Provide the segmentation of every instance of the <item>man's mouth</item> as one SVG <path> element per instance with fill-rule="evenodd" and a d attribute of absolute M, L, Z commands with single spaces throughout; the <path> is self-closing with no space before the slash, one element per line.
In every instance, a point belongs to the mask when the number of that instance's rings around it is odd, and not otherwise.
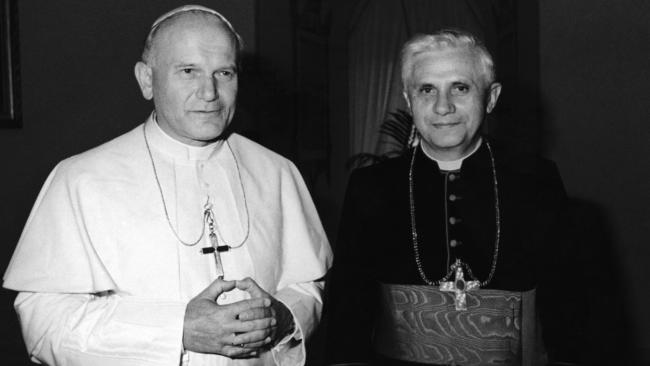
<path fill-rule="evenodd" d="M 454 127 L 460 125 L 460 122 L 453 122 L 449 123 L 433 123 L 432 126 L 439 129 L 448 128 Z"/>
<path fill-rule="evenodd" d="M 199 116 L 203 116 L 207 117 L 209 116 L 218 115 L 221 113 L 222 109 L 208 109 L 204 110 L 194 110 L 190 112 Z"/>

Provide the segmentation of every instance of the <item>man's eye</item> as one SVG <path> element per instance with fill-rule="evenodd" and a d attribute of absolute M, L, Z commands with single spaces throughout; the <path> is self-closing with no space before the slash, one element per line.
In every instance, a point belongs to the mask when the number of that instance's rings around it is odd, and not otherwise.
<path fill-rule="evenodd" d="M 235 73 L 234 71 L 228 70 L 220 70 L 222 71 L 218 71 L 216 75 L 219 79 L 226 80 L 230 80 L 234 77 Z"/>
<path fill-rule="evenodd" d="M 426 86 L 422 86 L 419 91 L 424 94 L 429 94 L 433 92 L 434 90 L 435 89 L 431 86 L 425 85 Z"/>
<path fill-rule="evenodd" d="M 456 93 L 457 94 L 466 94 L 469 90 L 469 86 L 461 84 L 454 86 L 454 90 Z"/>
<path fill-rule="evenodd" d="M 190 77 L 194 75 L 195 74 L 195 70 L 192 68 L 182 68 L 180 71 L 181 75 L 184 77 Z"/>

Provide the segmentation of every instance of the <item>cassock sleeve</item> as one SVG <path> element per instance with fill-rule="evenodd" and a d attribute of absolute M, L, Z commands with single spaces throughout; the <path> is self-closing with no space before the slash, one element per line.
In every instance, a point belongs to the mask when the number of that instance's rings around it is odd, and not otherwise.
<path fill-rule="evenodd" d="M 49 365 L 69 366 L 139 366 L 160 365 L 177 366 L 180 362 L 185 304 L 179 302 L 152 300 L 114 295 L 100 296 L 87 294 L 39 293 L 22 292 L 16 297 L 15 307 L 19 316 L 26 346 L 32 361 Z"/>
<path fill-rule="evenodd" d="M 365 192 L 359 171 L 355 171 L 351 175 L 345 197 L 337 241 L 335 248 L 335 259 L 329 279 L 325 315 L 325 321 L 327 334 L 326 353 L 328 364 L 361 363 L 367 363 L 371 361 L 372 349 L 371 340 L 374 315 L 376 285 L 369 274 L 370 267 L 366 262 L 367 255 L 364 255 L 364 218 L 363 209 Z"/>
<path fill-rule="evenodd" d="M 54 365 L 177 365 L 181 353 L 183 322 L 186 303 L 155 300 L 114 294 L 115 285 L 90 239 L 94 230 L 88 218 L 98 214 L 102 208 L 88 202 L 94 196 L 85 192 L 82 183 L 84 174 L 70 174 L 70 159 L 59 164 L 49 176 L 36 202 L 4 277 L 4 287 L 20 292 L 15 303 L 28 351 L 33 361 Z"/>
<path fill-rule="evenodd" d="M 319 323 L 323 306 L 322 295 L 325 274 L 330 265 L 332 257 L 330 247 L 308 190 L 300 174 L 293 164 L 289 163 L 290 177 L 281 185 L 280 192 L 282 204 L 283 239 L 282 272 L 277 291 L 274 295 L 276 299 L 286 305 L 294 317 L 295 331 L 291 336 L 285 338 L 272 350 L 273 358 L 277 365 L 304 365 L 306 360 L 305 342 L 311 335 Z"/>

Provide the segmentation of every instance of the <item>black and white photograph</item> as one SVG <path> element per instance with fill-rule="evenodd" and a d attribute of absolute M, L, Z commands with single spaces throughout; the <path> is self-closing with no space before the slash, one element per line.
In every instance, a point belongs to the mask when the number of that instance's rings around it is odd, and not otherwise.
<path fill-rule="evenodd" d="M 650 366 L 650 265 L 650 114 L 650 5 L 645 1 L 383 0 L 138 0 L 81 1 L 0 0 L 0 151 L 3 173 L 0 182 L 0 232 L 4 240 L 0 257 L 1 364 L 64 366 L 408 366 L 427 365 L 484 366 Z"/>

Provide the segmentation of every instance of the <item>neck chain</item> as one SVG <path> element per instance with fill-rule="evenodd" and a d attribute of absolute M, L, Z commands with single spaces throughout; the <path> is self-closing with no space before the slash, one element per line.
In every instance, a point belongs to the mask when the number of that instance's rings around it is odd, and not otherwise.
<path fill-rule="evenodd" d="M 160 195 L 163 206 L 164 212 L 168 225 L 172 232 L 179 242 L 185 246 L 195 246 L 202 240 L 205 235 L 206 221 L 210 232 L 210 237 L 216 237 L 215 230 L 222 239 L 224 237 L 216 224 L 209 195 L 203 207 L 204 211 L 203 216 L 201 233 L 195 241 L 189 242 L 182 240 L 172 225 L 166 205 L 166 203 L 154 160 L 147 136 L 145 125 L 143 123 L 143 131 L 146 148 L 151 162 L 154 175 Z M 233 157 L 235 164 L 243 197 L 244 204 L 246 215 L 246 234 L 242 241 L 236 245 L 231 246 L 224 242 L 224 250 L 235 249 L 241 247 L 248 239 L 250 232 L 250 219 L 245 190 L 237 158 L 227 140 L 224 140 Z"/>
<path fill-rule="evenodd" d="M 417 151 L 417 147 L 415 147 L 411 159 L 409 171 L 409 188 L 410 212 L 412 239 L 416 263 L 420 276 L 425 283 L 432 286 L 439 286 L 441 282 L 445 282 L 449 280 L 454 273 L 455 269 L 460 266 L 464 267 L 472 280 L 478 281 L 474 276 L 470 268 L 467 264 L 457 260 L 455 264 L 451 266 L 449 270 L 444 277 L 436 281 L 431 281 L 426 275 L 423 268 L 420 257 L 418 240 L 418 236 L 416 228 L 416 217 L 415 208 L 413 175 L 415 158 Z M 495 224 L 496 230 L 493 255 L 491 268 L 488 276 L 485 281 L 480 282 L 481 287 L 486 286 L 492 279 L 496 269 L 499 250 L 500 233 L 501 229 L 499 200 L 498 185 L 494 157 L 489 141 L 485 141 L 489 153 L 493 178 L 493 186 L 495 201 Z"/>

